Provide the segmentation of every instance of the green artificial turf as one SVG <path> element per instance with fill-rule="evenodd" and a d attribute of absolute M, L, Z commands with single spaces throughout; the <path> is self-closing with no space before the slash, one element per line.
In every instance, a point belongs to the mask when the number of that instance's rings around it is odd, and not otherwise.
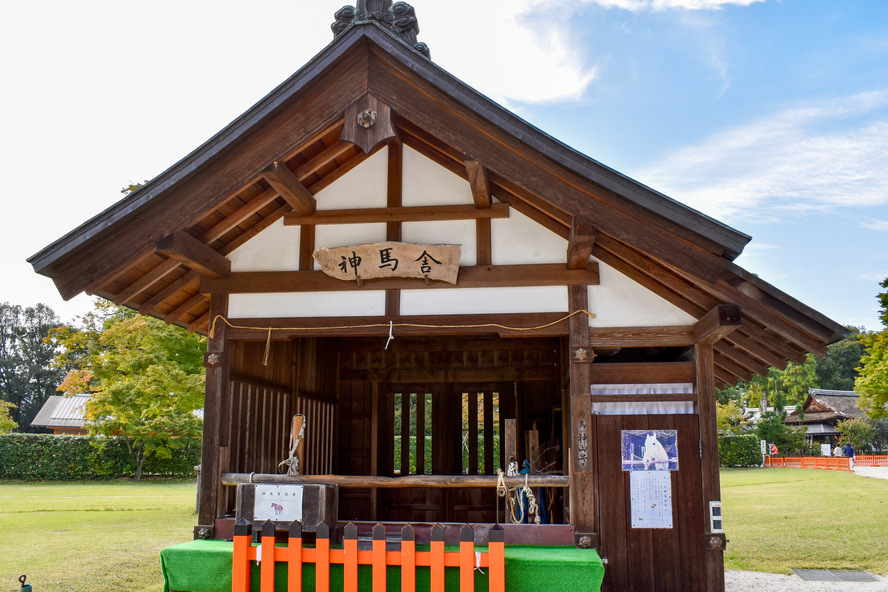
<path fill-rule="evenodd" d="M 160 592 L 163 587 L 158 554 L 162 548 L 192 539 L 195 519 L 195 481 L 159 482 L 122 482 L 21 484 L 0 483 L 0 591 L 19 591 L 17 578 L 24 573 L 36 592 Z"/>
<path fill-rule="evenodd" d="M 751 570 L 786 574 L 793 568 L 865 570 L 880 574 L 888 574 L 888 480 L 869 478 L 842 471 L 778 468 L 722 469 L 721 484 L 725 531 L 729 541 L 725 555 L 725 569 Z"/>

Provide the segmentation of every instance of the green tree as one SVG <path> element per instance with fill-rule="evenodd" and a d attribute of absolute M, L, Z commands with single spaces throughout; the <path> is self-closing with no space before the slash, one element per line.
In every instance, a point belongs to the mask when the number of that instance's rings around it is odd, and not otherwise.
<path fill-rule="evenodd" d="M 0 434 L 10 432 L 19 426 L 10 416 L 10 410 L 15 408 L 15 404 L 0 400 Z"/>
<path fill-rule="evenodd" d="M 857 369 L 865 352 L 863 343 L 860 338 L 864 331 L 860 328 L 848 326 L 848 333 L 844 339 L 828 346 L 828 352 L 826 356 L 817 360 L 816 365 L 817 381 L 822 389 L 850 391 L 854 389 L 854 382 L 858 374 Z"/>
<path fill-rule="evenodd" d="M 62 327 L 52 333 L 52 339 L 64 349 L 56 358 L 56 364 L 73 366 L 58 389 L 68 393 L 93 392 L 85 412 L 89 433 L 122 438 L 135 462 L 135 480 L 140 479 L 145 460 L 154 454 L 164 459 L 200 435 L 202 423 L 192 412 L 202 406 L 204 376 L 202 358 L 205 347 L 204 339 L 156 319 L 140 315 L 106 301 L 97 301 L 95 310 L 83 317 L 83 326 L 78 329 Z"/>
<path fill-rule="evenodd" d="M 819 387 L 816 372 L 817 361 L 815 356 L 807 354 L 805 363 L 800 365 L 792 362 L 789 362 L 786 368 L 778 379 L 780 390 L 787 404 L 796 405 L 802 405 L 807 398 L 810 389 Z"/>
<path fill-rule="evenodd" d="M 745 432 L 749 424 L 748 420 L 741 409 L 735 401 L 729 401 L 726 405 L 716 401 L 717 426 L 719 434 L 740 434 Z"/>
<path fill-rule="evenodd" d="M 755 430 L 758 437 L 776 445 L 780 455 L 807 453 L 806 438 L 806 428 L 789 426 L 784 423 L 785 412 L 770 411 L 763 414 Z"/>
<path fill-rule="evenodd" d="M 7 412 L 12 420 L 19 425 L 21 431 L 31 431 L 30 424 L 49 396 L 55 394 L 55 388 L 68 368 L 53 366 L 53 358 L 58 353 L 56 347 L 46 340 L 49 331 L 62 323 L 51 308 L 43 304 L 25 308 L 3 302 L 0 306 L 0 399 L 14 405 Z"/>
<path fill-rule="evenodd" d="M 861 336 L 861 341 L 865 349 L 865 354 L 861 360 L 861 366 L 858 370 L 859 374 L 855 381 L 855 390 L 860 396 L 858 405 L 867 412 L 870 418 L 876 419 L 888 417 L 888 291 L 877 295 L 881 305 L 880 317 L 885 328 L 880 332 L 874 332 Z M 884 288 L 888 288 L 888 277 L 880 285 Z"/>
<path fill-rule="evenodd" d="M 841 439 L 842 442 L 850 442 L 855 451 L 863 452 L 872 450 L 876 432 L 875 428 L 871 422 L 863 418 L 853 418 L 837 422 L 836 429 L 842 434 Z"/>

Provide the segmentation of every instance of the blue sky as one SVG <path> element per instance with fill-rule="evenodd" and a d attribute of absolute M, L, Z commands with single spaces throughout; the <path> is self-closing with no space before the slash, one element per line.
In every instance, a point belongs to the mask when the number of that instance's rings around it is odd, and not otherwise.
<path fill-rule="evenodd" d="M 888 2 L 873 0 L 474 0 L 413 0 L 424 41 L 429 44 L 435 62 L 553 136 L 609 166 L 754 237 L 737 263 L 839 322 L 877 329 L 877 283 L 888 274 Z M 35 275 L 24 259 L 119 199 L 121 186 L 158 175 L 240 114 L 320 51 L 332 39 L 328 24 L 344 0 L 160 1 L 145 3 L 93 0 L 83 3 L 47 0 L 0 7 L 0 118 L 0 168 L 3 172 L 7 223 L 1 237 L 0 300 L 26 305 L 45 301 L 66 320 L 90 307 L 85 296 L 63 304 L 49 280 Z"/>

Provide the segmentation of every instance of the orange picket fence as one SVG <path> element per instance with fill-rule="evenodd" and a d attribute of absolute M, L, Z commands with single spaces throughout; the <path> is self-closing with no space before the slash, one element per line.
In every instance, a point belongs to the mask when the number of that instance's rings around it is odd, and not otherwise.
<path fill-rule="evenodd" d="M 766 456 L 764 466 L 771 467 L 808 468 L 813 469 L 840 470 L 851 471 L 849 458 L 843 457 L 774 457 Z"/>
<path fill-rule="evenodd" d="M 888 467 L 888 455 L 858 455 L 854 457 L 855 466 L 872 467 Z"/>
<path fill-rule="evenodd" d="M 408 524 L 401 530 L 400 551 L 387 551 L 385 526 L 378 524 L 373 528 L 372 550 L 358 550 L 357 526 L 351 523 L 345 526 L 342 549 L 330 549 L 330 529 L 324 522 L 317 526 L 315 547 L 303 546 L 301 523 L 291 522 L 287 546 L 275 546 L 274 524 L 269 520 L 262 525 L 260 544 L 252 544 L 252 525 L 244 519 L 235 525 L 232 576 L 232 592 L 250 592 L 252 562 L 259 562 L 260 592 L 273 592 L 275 588 L 275 563 L 287 563 L 287 592 L 301 592 L 303 564 L 315 564 L 315 592 L 330 590 L 330 564 L 343 564 L 344 592 L 355 592 L 359 590 L 358 565 L 370 565 L 372 570 L 372 592 L 386 592 L 386 566 L 399 566 L 401 574 L 400 590 L 407 592 L 416 591 L 416 567 L 430 567 L 431 592 L 445 592 L 445 567 L 459 567 L 459 591 L 473 592 L 475 588 L 474 569 L 488 569 L 489 592 L 505 592 L 505 563 L 504 532 L 498 525 L 490 530 L 488 552 L 476 552 L 474 545 L 474 530 L 468 525 L 461 527 L 459 551 L 445 551 L 443 528 L 438 524 L 431 530 L 430 551 L 416 551 L 414 528 Z"/>

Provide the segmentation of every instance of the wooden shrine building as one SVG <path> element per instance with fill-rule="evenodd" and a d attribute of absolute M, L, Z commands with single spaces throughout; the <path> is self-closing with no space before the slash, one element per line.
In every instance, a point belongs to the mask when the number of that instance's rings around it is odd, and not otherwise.
<path fill-rule="evenodd" d="M 533 487 L 544 523 L 515 524 L 506 531 L 506 544 L 576 545 L 606 558 L 605 590 L 720 590 L 724 589 L 714 389 L 825 350 L 844 331 L 841 326 L 732 263 L 751 238 L 628 178 L 552 138 L 467 86 L 429 59 L 410 6 L 385 0 L 363 0 L 336 13 L 333 42 L 265 98 L 167 171 L 29 259 L 37 272 L 51 278 L 65 299 L 86 291 L 208 336 L 205 412 L 197 537 L 223 537 L 235 517 L 237 483 L 335 483 L 338 523 L 473 523 L 479 533 L 513 512 L 497 494 L 497 470 L 527 460 L 530 474 L 503 480 L 509 488 Z M 292 419 L 298 413 L 307 417 L 300 477 L 286 474 Z M 642 513 L 638 501 L 656 499 L 657 513 Z"/>

